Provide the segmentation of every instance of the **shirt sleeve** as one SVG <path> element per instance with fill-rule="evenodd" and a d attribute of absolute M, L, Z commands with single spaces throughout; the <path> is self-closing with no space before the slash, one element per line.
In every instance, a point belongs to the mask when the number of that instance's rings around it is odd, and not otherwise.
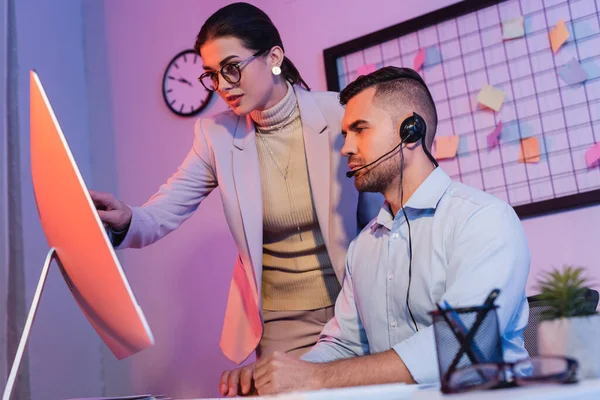
<path fill-rule="evenodd" d="M 354 240 L 349 247 L 346 259 L 346 270 L 341 292 L 336 300 L 335 309 L 335 315 L 325 326 L 316 345 L 302 357 L 303 360 L 314 362 L 328 362 L 340 359 L 366 355 L 369 354 L 369 347 L 365 331 L 355 302 L 353 284 L 350 265 L 352 258 L 352 253 L 354 246 Z"/>
<path fill-rule="evenodd" d="M 110 241 L 114 247 L 118 247 L 122 242 L 124 239 L 129 229 L 130 223 L 128 223 L 126 227 L 119 231 L 114 231 L 111 227 L 107 227 L 106 230 L 107 233 Z"/>
<path fill-rule="evenodd" d="M 500 333 L 510 335 L 523 329 L 528 319 L 525 290 L 530 264 L 530 256 L 524 230 L 512 207 L 504 203 L 496 203 L 478 210 L 457 228 L 449 253 L 447 276 L 447 288 L 442 298 L 455 308 L 482 304 L 494 288 L 500 288 L 500 293 L 496 302 Z M 393 347 L 418 383 L 427 383 L 439 381 L 439 375 L 435 339 L 432 325 Z"/>

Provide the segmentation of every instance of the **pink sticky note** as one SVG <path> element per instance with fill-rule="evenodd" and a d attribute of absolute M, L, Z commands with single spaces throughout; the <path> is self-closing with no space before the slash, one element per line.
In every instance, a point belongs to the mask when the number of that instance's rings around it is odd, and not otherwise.
<path fill-rule="evenodd" d="M 365 64 L 367 65 L 360 66 L 357 70 L 357 72 L 358 76 L 363 75 L 367 75 L 375 71 L 376 71 L 376 65 L 374 64 Z"/>
<path fill-rule="evenodd" d="M 423 48 L 421 48 L 419 52 L 417 54 L 414 59 L 414 69 L 415 71 L 419 71 L 422 67 L 424 63 L 425 59 L 425 49 Z"/>
<path fill-rule="evenodd" d="M 599 162 L 600 158 L 600 142 L 598 142 L 587 150 L 585 154 L 586 163 L 589 169 L 597 166 Z"/>
<path fill-rule="evenodd" d="M 493 131 L 487 136 L 487 140 L 488 148 L 491 149 L 495 147 L 499 144 L 499 136 L 502 130 L 503 125 L 501 121 L 500 121 Z"/>

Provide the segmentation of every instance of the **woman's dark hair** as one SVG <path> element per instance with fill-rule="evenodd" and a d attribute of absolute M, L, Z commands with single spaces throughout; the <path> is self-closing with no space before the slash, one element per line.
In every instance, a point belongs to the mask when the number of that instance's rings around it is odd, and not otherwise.
<path fill-rule="evenodd" d="M 246 48 L 256 51 L 269 51 L 272 47 L 277 46 L 284 48 L 278 31 L 266 13 L 251 4 L 241 2 L 228 5 L 218 10 L 206 20 L 197 36 L 194 49 L 199 52 L 201 47 L 209 40 L 217 38 L 230 36 L 240 39 Z M 297 84 L 310 91 L 310 89 L 292 62 L 285 55 L 281 67 L 283 77 L 292 84 Z"/>

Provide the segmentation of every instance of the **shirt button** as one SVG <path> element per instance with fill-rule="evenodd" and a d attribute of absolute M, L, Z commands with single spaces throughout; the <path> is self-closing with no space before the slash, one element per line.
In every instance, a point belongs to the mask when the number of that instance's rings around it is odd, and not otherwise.
<path fill-rule="evenodd" d="M 388 276 L 389 281 L 390 280 L 393 280 L 394 276 L 391 272 Z"/>
<path fill-rule="evenodd" d="M 394 320 L 391 321 L 391 326 L 394 327 L 396 327 L 397 326 L 397 322 Z"/>
<path fill-rule="evenodd" d="M 400 236 L 399 235 L 398 233 L 394 233 L 392 236 L 393 239 L 396 239 Z"/>

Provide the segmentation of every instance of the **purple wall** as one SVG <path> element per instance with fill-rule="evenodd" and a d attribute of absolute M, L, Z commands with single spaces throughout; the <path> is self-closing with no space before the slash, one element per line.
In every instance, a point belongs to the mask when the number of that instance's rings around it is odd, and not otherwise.
<path fill-rule="evenodd" d="M 84 99 L 87 103 L 79 117 L 66 116 L 69 132 L 89 129 L 90 137 L 76 138 L 85 169 L 98 189 L 111 191 L 130 204 L 139 205 L 146 201 L 175 170 L 192 144 L 194 119 L 184 119 L 170 113 L 162 100 L 161 81 L 165 66 L 175 54 L 192 46 L 201 24 L 213 11 L 230 2 L 221 0 L 205 1 L 113 0 L 85 3 L 81 15 L 75 6 L 63 18 L 73 18 L 84 26 L 72 26 L 59 19 L 54 22 L 57 43 L 67 43 L 71 35 L 84 35 L 84 55 L 73 56 L 72 62 L 85 66 L 86 86 L 76 86 L 66 99 Z M 93 382 L 78 384 L 87 389 L 54 391 L 58 395 L 117 395 L 132 392 L 166 392 L 175 397 L 216 396 L 218 379 L 223 369 L 233 367 L 221 354 L 218 344 L 225 305 L 236 250 L 225 222 L 217 189 L 202 205 L 196 214 L 178 230 L 154 245 L 142 250 L 127 250 L 118 252 L 133 290 L 147 317 L 156 339 L 156 346 L 120 363 L 103 347 L 101 353 L 81 318 L 74 317 L 85 343 L 94 346 L 94 362 L 102 365 L 100 372 L 92 366 L 78 374 L 93 377 Z M 322 52 L 325 48 L 454 3 L 456 0 L 402 1 L 395 0 L 343 1 L 325 0 L 251 0 L 269 14 L 280 30 L 287 52 L 314 90 L 326 89 Z M 600 221 L 600 207 L 590 208 L 523 221 L 532 251 L 532 279 L 541 271 L 567 263 L 587 266 L 597 283 L 600 273 L 595 264 L 596 235 Z M 38 393 L 52 389 L 51 378 L 64 377 L 66 387 L 76 386 L 69 366 L 78 360 L 62 359 L 56 354 L 70 348 L 64 340 L 52 351 L 46 339 L 34 336 L 32 379 Z M 28 279 L 28 291 L 32 293 L 33 280 L 43 260 L 43 241 L 36 227 L 28 241 L 40 244 L 26 261 L 33 272 Z M 74 306 L 63 286 L 53 295 L 53 309 L 63 312 L 56 304 Z M 27 31 L 23 23 L 20 37 L 33 49 L 34 37 L 49 37 L 41 31 Z M 210 115 L 225 109 L 224 103 L 217 99 L 202 115 Z M 60 82 L 67 82 L 57 66 L 52 65 Z M 63 326 L 59 330 L 74 335 L 76 328 Z M 33 207 L 26 223 L 36 225 Z M 55 374 L 34 371 L 50 371 L 50 360 L 54 360 Z M 29 12 L 22 11 L 21 20 L 29 19 Z M 79 68 L 75 78 L 82 80 Z M 51 54 L 41 53 L 46 60 Z"/>

